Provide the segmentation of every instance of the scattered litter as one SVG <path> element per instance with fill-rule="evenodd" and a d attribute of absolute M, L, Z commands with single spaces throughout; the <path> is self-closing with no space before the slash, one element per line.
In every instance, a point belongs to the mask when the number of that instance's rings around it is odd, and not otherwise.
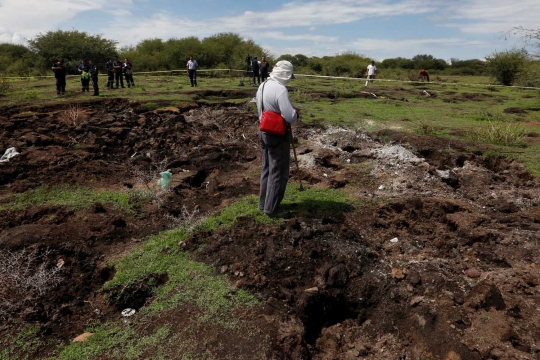
<path fill-rule="evenodd" d="M 380 185 L 378 188 L 378 190 L 384 190 L 385 188 L 385 186 L 384 185 Z"/>
<path fill-rule="evenodd" d="M 10 147 L 12 148 L 8 148 L 4 154 L 0 159 L 0 162 L 6 162 L 10 159 L 19 154 L 19 152 L 17 152 L 15 147 Z"/>
<path fill-rule="evenodd" d="M 98 308 L 94 309 L 94 314 L 98 315 L 102 314 L 101 313 L 100 309 L 96 309 Z"/>
<path fill-rule="evenodd" d="M 323 176 L 327 178 L 328 176 L 328 174 L 324 173 L 323 172 Z"/>
<path fill-rule="evenodd" d="M 319 291 L 320 290 L 316 287 L 311 287 L 313 288 L 306 289 L 305 292 L 310 293 L 318 293 Z"/>
<path fill-rule="evenodd" d="M 169 169 L 166 171 L 160 173 L 161 177 L 158 181 L 158 185 L 162 188 L 164 189 L 169 187 L 171 182 L 172 174 Z"/>
<path fill-rule="evenodd" d="M 136 152 L 130 157 L 132 158 L 138 153 Z"/>
<path fill-rule="evenodd" d="M 425 89 L 423 92 L 427 97 L 431 97 L 431 96 Z"/>
<path fill-rule="evenodd" d="M 242 133 L 242 137 L 245 139 L 247 139 L 245 135 Z"/>
<path fill-rule="evenodd" d="M 398 241 L 399 241 L 397 237 L 392 239 L 389 241 L 392 243 L 398 243 Z"/>
<path fill-rule="evenodd" d="M 63 259 L 59 259 L 58 263 L 57 261 L 57 266 L 58 270 L 62 269 L 63 265 L 64 267 L 65 261 Z"/>
<path fill-rule="evenodd" d="M 351 161 L 352 160 L 348 159 L 347 158 L 346 163 L 350 163 Z"/>
<path fill-rule="evenodd" d="M 131 308 L 125 308 L 121 313 L 122 317 L 126 317 L 125 318 L 133 316 L 135 314 L 136 310 Z"/>

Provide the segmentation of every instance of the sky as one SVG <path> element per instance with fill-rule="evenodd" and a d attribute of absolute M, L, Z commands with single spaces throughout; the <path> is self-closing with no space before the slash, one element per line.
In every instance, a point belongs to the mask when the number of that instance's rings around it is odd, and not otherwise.
<path fill-rule="evenodd" d="M 57 29 L 84 31 L 118 41 L 120 46 L 133 45 L 146 38 L 181 38 L 191 36 L 202 38 L 222 32 L 234 32 L 247 39 L 251 39 L 275 56 L 285 54 L 315 56 L 335 55 L 344 52 L 355 52 L 380 61 L 386 58 L 401 57 L 410 58 L 418 54 L 430 54 L 438 58 L 482 59 L 494 52 L 521 46 L 520 37 L 503 35 L 513 27 L 538 28 L 538 15 L 540 11 L 540 0 L 380 0 L 376 1 L 358 0 L 249 0 L 180 0 L 0 0 L 0 42 L 23 44 L 38 34 Z"/>

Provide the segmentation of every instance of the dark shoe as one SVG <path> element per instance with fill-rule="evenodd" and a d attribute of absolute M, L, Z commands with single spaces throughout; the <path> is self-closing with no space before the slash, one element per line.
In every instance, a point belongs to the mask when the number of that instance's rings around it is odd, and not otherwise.
<path fill-rule="evenodd" d="M 277 211 L 271 214 L 265 213 L 265 214 L 271 218 L 285 218 L 291 215 L 291 211 L 280 209 L 277 210 Z"/>

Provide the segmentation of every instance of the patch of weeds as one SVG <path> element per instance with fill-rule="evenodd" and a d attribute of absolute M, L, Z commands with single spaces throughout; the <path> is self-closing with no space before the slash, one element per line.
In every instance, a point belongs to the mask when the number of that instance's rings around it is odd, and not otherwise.
<path fill-rule="evenodd" d="M 61 360 L 74 360 L 99 358 L 126 359 L 141 359 L 145 353 L 153 352 L 156 357 L 160 352 L 160 343 L 171 340 L 172 335 L 171 325 L 166 325 L 156 329 L 152 334 L 145 336 L 138 336 L 135 326 L 128 324 L 124 324 L 114 327 L 98 326 L 87 330 L 95 334 L 85 342 L 74 343 L 61 347 L 54 359 Z"/>
<path fill-rule="evenodd" d="M 150 102 L 146 104 L 146 108 L 148 111 L 152 111 L 158 109 L 160 106 L 156 103 Z M 144 89 L 143 91 L 145 91 Z"/>
<path fill-rule="evenodd" d="M 15 335 L 8 334 L 0 339 L 0 359 L 5 360 L 23 360 L 35 358 L 34 356 L 35 350 L 39 348 L 43 345 L 42 341 L 38 339 L 38 334 L 40 330 L 39 326 L 27 326 Z"/>
<path fill-rule="evenodd" d="M 18 101 L 20 102 L 24 102 L 28 101 L 37 100 L 39 97 L 37 92 L 33 91 L 28 91 L 26 92 L 25 92 L 19 97 Z"/>
<path fill-rule="evenodd" d="M 472 140 L 496 145 L 509 146 L 523 146 L 523 139 L 525 135 L 525 130 L 518 122 L 500 122 L 488 121 L 487 125 L 482 127 L 474 128 L 471 132 L 469 136 Z"/>
<path fill-rule="evenodd" d="M 483 121 L 503 121 L 507 120 L 507 116 L 499 109 L 492 110 L 488 109 L 482 109 L 479 113 L 477 117 L 478 120 Z"/>
<path fill-rule="evenodd" d="M 83 209 L 91 207 L 96 202 L 111 205 L 118 209 L 128 212 L 133 212 L 133 205 L 130 203 L 131 193 L 108 191 L 98 191 L 91 189 L 79 187 L 61 186 L 47 186 L 31 190 L 21 193 L 8 195 L 0 198 L 0 211 L 5 210 L 12 210 L 23 209 L 31 205 L 43 207 L 64 206 L 71 206 L 77 208 Z"/>
<path fill-rule="evenodd" d="M 6 79 L 2 78 L 0 78 L 0 93 L 1 95 L 5 95 L 10 93 L 13 91 L 13 87 L 12 86 Z"/>
<path fill-rule="evenodd" d="M 434 122 L 429 120 L 421 119 L 420 119 L 418 123 L 418 127 L 416 127 L 415 132 L 419 134 L 426 135 L 436 135 L 437 132 L 434 125 Z"/>

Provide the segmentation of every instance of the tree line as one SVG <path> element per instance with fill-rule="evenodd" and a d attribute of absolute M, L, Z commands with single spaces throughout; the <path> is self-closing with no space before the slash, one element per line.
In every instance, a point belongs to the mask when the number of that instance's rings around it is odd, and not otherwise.
<path fill-rule="evenodd" d="M 167 40 L 156 38 L 146 39 L 133 46 L 119 47 L 116 41 L 104 37 L 74 30 L 68 31 L 57 30 L 40 34 L 28 42 L 26 46 L 5 43 L 0 45 L 0 75 L 9 76 L 26 76 L 49 75 L 52 64 L 59 58 L 63 58 L 69 73 L 76 74 L 76 69 L 80 59 L 93 60 L 100 66 L 105 63 L 107 58 L 117 55 L 122 59 L 127 57 L 133 62 L 135 71 L 152 71 L 185 69 L 189 55 L 194 55 L 201 69 L 247 69 L 246 55 L 266 56 L 271 65 L 280 60 L 289 60 L 295 67 L 295 71 L 299 73 L 335 76 L 363 77 L 367 65 L 372 60 L 366 56 L 351 52 L 322 57 L 286 54 L 276 57 L 252 40 L 243 38 L 237 33 L 221 33 L 201 39 L 196 37 L 174 38 Z M 526 82 L 530 85 L 531 81 L 524 81 L 523 73 L 538 73 L 538 62 L 522 48 L 501 52 L 496 52 L 487 57 L 485 61 L 477 59 L 460 60 L 456 58 L 446 61 L 427 54 L 419 54 L 410 59 L 401 57 L 386 59 L 376 64 L 382 77 L 415 80 L 420 69 L 425 69 L 436 75 L 490 75 L 503 85 Z"/>

